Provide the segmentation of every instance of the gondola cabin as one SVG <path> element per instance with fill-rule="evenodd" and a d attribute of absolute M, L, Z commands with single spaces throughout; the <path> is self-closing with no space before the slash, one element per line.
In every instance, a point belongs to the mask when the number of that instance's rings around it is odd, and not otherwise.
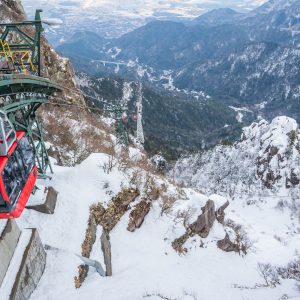
<path fill-rule="evenodd" d="M 35 163 L 35 159 L 32 147 L 28 139 L 25 135 L 25 132 L 15 132 L 7 119 L 0 118 L 0 219 L 8 219 L 17 218 L 21 215 L 34 188 L 38 175 L 38 171 Z"/>

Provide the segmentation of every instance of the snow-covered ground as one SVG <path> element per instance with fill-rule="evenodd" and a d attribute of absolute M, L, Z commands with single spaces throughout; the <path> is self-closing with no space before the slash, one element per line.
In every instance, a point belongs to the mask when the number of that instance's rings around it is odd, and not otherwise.
<path fill-rule="evenodd" d="M 209 198 L 214 200 L 218 206 L 224 203 L 225 199 L 217 195 L 205 196 L 191 189 L 179 189 L 160 177 L 155 179 L 158 183 L 167 185 L 169 194 L 179 195 L 170 212 L 161 215 L 161 200 L 154 202 L 150 212 L 141 228 L 132 233 L 126 230 L 130 213 L 128 211 L 111 233 L 113 276 L 103 278 L 91 268 L 87 279 L 77 291 L 74 286 L 74 278 L 77 274 L 77 268 L 81 261 L 75 254 L 80 254 L 88 218 L 90 205 L 99 202 L 106 206 L 111 197 L 129 184 L 131 171 L 124 172 L 119 170 L 117 164 L 108 175 L 103 167 L 110 160 L 106 154 L 93 154 L 77 167 L 54 167 L 55 173 L 51 182 L 39 182 L 40 186 L 52 184 L 59 194 L 55 215 L 43 215 L 27 209 L 17 223 L 23 228 L 34 227 L 38 228 L 43 243 L 65 251 L 47 251 L 47 264 L 45 272 L 31 300 L 99 299 L 112 300 L 168 299 L 230 300 L 251 299 L 255 300 L 278 299 L 300 299 L 300 293 L 294 280 L 284 280 L 275 288 L 254 286 L 265 283 L 258 269 L 258 263 L 270 263 L 277 266 L 285 266 L 292 260 L 297 258 L 297 252 L 300 248 L 299 220 L 291 215 L 288 209 L 281 210 L 276 208 L 276 203 L 270 198 L 250 206 L 238 199 L 232 201 L 226 211 L 226 219 L 231 219 L 236 223 L 242 225 L 251 243 L 247 256 L 234 253 L 227 253 L 217 248 L 216 242 L 225 237 L 224 226 L 216 221 L 207 239 L 196 237 L 190 238 L 185 245 L 188 250 L 188 254 L 180 256 L 171 246 L 172 241 L 184 233 L 183 223 L 178 212 L 189 211 L 191 216 L 189 221 L 193 222 L 201 212 L 201 208 Z M 99 239 L 101 232 L 100 228 L 91 258 L 103 262 Z M 280 298 L 285 295 L 291 298 Z"/>

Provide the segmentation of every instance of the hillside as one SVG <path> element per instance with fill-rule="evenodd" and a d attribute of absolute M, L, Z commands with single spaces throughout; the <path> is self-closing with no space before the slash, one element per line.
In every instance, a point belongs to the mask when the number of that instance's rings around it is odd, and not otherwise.
<path fill-rule="evenodd" d="M 247 112 L 244 113 L 244 117 L 238 121 L 238 112 L 214 99 L 207 98 L 203 95 L 196 94 L 192 97 L 181 93 L 175 95 L 162 89 L 158 90 L 146 84 L 145 84 L 142 91 L 143 95 L 143 124 L 145 135 L 145 149 L 151 156 L 160 152 L 168 159 L 177 159 L 182 151 L 195 151 L 198 149 L 208 148 L 220 142 L 234 141 L 240 134 L 241 128 L 250 121 L 254 119 L 254 114 Z M 136 112 L 137 88 L 137 82 L 120 78 L 92 77 L 80 72 L 77 76 L 78 83 L 86 96 L 86 100 L 89 105 L 103 109 L 103 104 L 97 101 L 97 97 L 113 103 L 126 101 L 128 108 L 128 128 L 131 133 L 135 134 L 136 128 L 136 122 L 132 119 Z"/>
<path fill-rule="evenodd" d="M 212 150 L 183 158 L 178 161 L 175 166 L 173 175 L 177 182 L 197 189 L 203 191 L 219 193 L 238 197 L 243 196 L 250 199 L 254 197 L 258 199 L 267 195 L 276 195 L 278 199 L 287 197 L 293 199 L 297 204 L 300 185 L 300 144 L 299 127 L 296 121 L 293 119 L 281 116 L 274 119 L 269 124 L 265 119 L 261 121 L 243 129 L 242 139 L 231 146 L 218 146 Z"/>
<path fill-rule="evenodd" d="M 201 210 L 210 198 L 215 204 L 216 210 L 226 202 L 225 198 L 210 194 L 205 195 L 188 188 L 181 189 L 162 178 L 145 171 L 131 163 L 123 170 L 124 162 L 116 160 L 112 168 L 108 169 L 112 157 L 102 154 L 95 154 L 74 168 L 63 168 L 56 166 L 52 184 L 59 192 L 59 202 L 54 216 L 46 217 L 32 211 L 26 211 L 19 223 L 22 228 L 37 227 L 44 243 L 51 246 L 52 250 L 47 251 L 48 256 L 46 270 L 38 287 L 30 299 L 80 299 L 84 298 L 97 299 L 101 297 L 111 300 L 134 299 L 175 299 L 179 300 L 202 299 L 209 300 L 219 299 L 238 300 L 242 298 L 267 299 L 281 299 L 299 296 L 299 290 L 296 285 L 299 281 L 299 258 L 297 251 L 300 242 L 297 230 L 299 226 L 297 203 L 285 198 L 280 206 L 272 196 L 250 201 L 237 195 L 225 211 L 225 222 L 214 221 L 208 235 L 191 234 L 185 237 L 185 232 L 202 212 Z M 91 267 L 85 281 L 79 289 L 74 288 L 74 278 L 77 274 L 77 268 L 82 262 L 75 254 L 80 253 L 89 215 L 89 205 L 97 204 L 107 208 L 111 207 L 111 199 L 124 187 L 139 188 L 141 194 L 128 208 L 110 234 L 113 276 L 103 278 Z M 146 194 L 154 187 L 159 189 L 159 199 L 151 198 L 150 210 L 140 228 L 132 232 L 127 229 L 134 211 L 153 192 Z M 98 226 L 96 240 L 90 256 L 105 265 L 100 247 L 101 226 Z M 218 242 L 224 239 L 226 233 L 235 246 L 227 253 L 218 248 Z M 172 248 L 173 242 L 180 237 L 184 237 L 181 255 Z M 131 158 L 140 156 L 136 150 L 131 149 Z M 217 281 L 218 289 L 214 289 Z M 41 188 L 46 183 L 40 183 Z"/>

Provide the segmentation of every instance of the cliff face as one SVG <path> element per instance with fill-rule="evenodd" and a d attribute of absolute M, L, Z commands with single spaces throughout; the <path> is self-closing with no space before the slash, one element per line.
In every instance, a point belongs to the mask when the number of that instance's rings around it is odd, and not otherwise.
<path fill-rule="evenodd" d="M 6 21 L 20 21 L 26 18 L 25 12 L 21 3 L 20 0 L 0 0 L 0 18 L 1 22 Z"/>
<path fill-rule="evenodd" d="M 43 76 L 47 77 L 65 87 L 66 89 L 63 96 L 70 101 L 84 106 L 84 99 L 79 90 L 76 84 L 75 77 L 75 73 L 73 68 L 71 64 L 68 59 L 59 56 L 51 46 L 48 42 L 44 36 L 42 39 L 42 60 Z M 12 22 L 21 21 L 27 19 L 24 9 L 20 0 L 0 0 L 0 22 Z"/>

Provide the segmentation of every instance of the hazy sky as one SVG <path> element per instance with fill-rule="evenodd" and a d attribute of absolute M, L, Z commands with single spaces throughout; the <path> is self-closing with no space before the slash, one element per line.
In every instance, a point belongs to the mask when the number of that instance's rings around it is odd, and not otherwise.
<path fill-rule="evenodd" d="M 52 10 L 60 8 L 63 12 L 65 10 L 69 13 L 77 14 L 85 10 L 100 10 L 110 14 L 136 17 L 137 16 L 147 17 L 162 12 L 180 15 L 186 17 L 193 17 L 205 12 L 210 9 L 222 7 L 228 7 L 243 11 L 255 8 L 267 0 L 23 0 L 24 5 L 29 14 L 35 8 L 39 7 L 44 8 L 46 14 L 51 12 Z"/>
<path fill-rule="evenodd" d="M 44 11 L 42 15 L 42 19 L 53 18 L 57 18 L 61 20 L 63 25 L 56 28 L 46 28 L 47 37 L 55 46 L 65 41 L 76 32 L 81 31 L 93 31 L 104 37 L 110 38 L 114 37 L 118 37 L 143 25 L 153 19 L 180 21 L 195 18 L 210 10 L 217 8 L 227 7 L 246 12 L 262 4 L 265 0 L 21 0 L 30 19 L 34 16 L 35 9 L 40 8 Z"/>

